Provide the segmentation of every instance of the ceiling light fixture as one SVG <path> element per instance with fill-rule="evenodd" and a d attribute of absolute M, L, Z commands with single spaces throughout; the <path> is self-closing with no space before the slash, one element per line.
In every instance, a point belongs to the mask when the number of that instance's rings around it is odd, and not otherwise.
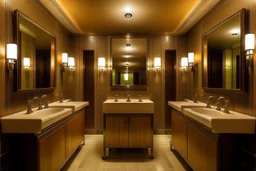
<path fill-rule="evenodd" d="M 131 18 L 132 17 L 132 13 L 125 13 L 124 17 L 125 16 L 127 18 Z"/>

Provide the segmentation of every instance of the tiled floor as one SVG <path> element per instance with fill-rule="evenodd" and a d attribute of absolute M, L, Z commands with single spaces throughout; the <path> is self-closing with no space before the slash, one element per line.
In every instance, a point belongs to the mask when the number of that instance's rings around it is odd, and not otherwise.
<path fill-rule="evenodd" d="M 85 144 L 70 161 L 63 169 L 63 171 L 185 171 L 189 170 L 185 164 L 179 161 L 174 153 L 170 151 L 170 136 L 166 135 L 154 135 L 155 158 L 152 160 L 150 160 L 147 153 L 149 153 L 144 149 L 114 149 L 111 151 L 107 160 L 102 160 L 103 150 L 102 146 L 103 140 L 103 135 L 85 135 Z"/>

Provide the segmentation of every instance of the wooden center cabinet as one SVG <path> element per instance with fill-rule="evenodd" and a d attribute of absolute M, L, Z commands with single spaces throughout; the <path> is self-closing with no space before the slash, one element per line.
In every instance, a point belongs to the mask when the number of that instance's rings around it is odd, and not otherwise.
<path fill-rule="evenodd" d="M 18 170 L 31 171 L 56 171 L 61 169 L 79 147 L 84 144 L 84 120 L 85 122 L 84 113 L 84 109 L 82 109 L 76 112 L 75 112 L 69 116 L 46 128 L 38 135 L 30 134 L 15 134 L 9 136 L 14 136 L 17 141 L 15 149 L 16 162 Z"/>
<path fill-rule="evenodd" d="M 239 147 L 235 134 L 215 134 L 211 132 L 211 130 L 198 122 L 184 115 L 180 112 L 172 108 L 172 128 L 171 149 L 175 148 L 175 149 L 190 166 L 193 170 L 198 171 L 223 171 L 234 170 L 238 169 L 237 163 L 239 154 L 237 154 Z"/>
<path fill-rule="evenodd" d="M 151 148 L 151 153 L 150 158 L 152 159 L 154 158 L 153 139 L 153 114 L 116 114 L 105 113 L 104 116 L 104 143 L 103 141 L 104 154 L 103 159 L 106 159 L 106 152 L 107 148 Z"/>

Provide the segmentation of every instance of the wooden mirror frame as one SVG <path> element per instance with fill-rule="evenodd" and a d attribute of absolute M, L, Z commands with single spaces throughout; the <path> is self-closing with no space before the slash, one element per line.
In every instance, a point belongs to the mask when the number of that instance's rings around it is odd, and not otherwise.
<path fill-rule="evenodd" d="M 120 91 L 124 90 L 129 91 L 127 90 L 140 91 L 147 91 L 147 86 L 149 82 L 149 76 L 148 78 L 149 73 L 148 72 L 148 67 L 150 66 L 147 66 L 148 65 L 149 57 L 149 37 L 145 35 L 129 35 L 129 38 L 134 39 L 136 39 L 143 38 L 147 40 L 147 48 L 146 61 L 146 83 L 145 85 L 141 85 L 125 86 L 119 85 L 113 86 L 112 83 L 112 67 L 113 62 L 112 55 L 112 39 L 121 38 L 119 39 L 123 38 L 123 39 L 127 38 L 127 35 L 113 35 L 115 36 L 110 36 L 110 59 L 111 63 L 110 76 L 110 86 L 112 91 Z"/>
<path fill-rule="evenodd" d="M 220 92 L 247 92 L 248 90 L 248 80 L 248 73 L 246 65 L 245 48 L 245 42 L 246 22 L 246 11 L 245 9 L 241 9 L 241 10 L 237 12 L 220 23 L 215 26 L 211 29 L 203 34 L 202 39 L 202 87 L 205 91 Z M 234 16 L 238 14 L 240 14 L 240 24 L 241 32 L 240 30 L 241 35 L 240 42 L 241 63 L 239 67 L 241 71 L 240 78 L 240 89 L 234 89 L 216 88 L 209 88 L 208 85 L 208 62 L 207 49 L 208 51 L 207 42 L 207 35 L 212 31 L 221 25 L 229 20 Z"/>
<path fill-rule="evenodd" d="M 56 67 L 57 61 L 56 42 L 56 37 L 51 33 L 36 23 L 31 19 L 21 12 L 17 10 L 14 11 L 13 24 L 13 39 L 15 44 L 16 42 L 17 46 L 17 60 L 16 64 L 14 68 L 14 77 L 13 81 L 14 87 L 14 92 L 53 92 L 56 86 Z M 20 68 L 22 67 L 21 65 L 22 61 L 21 56 L 21 36 L 19 33 L 19 17 L 21 16 L 23 17 L 33 24 L 54 38 L 54 39 L 51 46 L 52 51 L 51 60 L 50 70 L 51 68 L 50 75 L 50 87 L 44 88 L 38 88 L 29 89 L 23 90 L 18 88 L 20 88 L 21 80 L 21 72 L 19 72 Z"/>

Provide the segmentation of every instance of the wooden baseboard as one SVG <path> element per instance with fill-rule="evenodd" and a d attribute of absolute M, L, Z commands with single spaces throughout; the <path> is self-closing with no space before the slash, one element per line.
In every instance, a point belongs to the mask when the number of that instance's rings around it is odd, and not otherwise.
<path fill-rule="evenodd" d="M 165 129 L 165 134 L 171 134 L 172 132 L 172 130 L 170 129 Z"/>
<path fill-rule="evenodd" d="M 93 129 L 86 129 L 84 130 L 85 134 L 103 134 L 103 130 Z"/>
<path fill-rule="evenodd" d="M 154 132 L 154 134 L 165 134 L 166 132 L 166 130 L 164 129 L 155 129 Z"/>
<path fill-rule="evenodd" d="M 103 134 L 103 130 L 99 129 L 100 130 L 96 129 L 86 129 L 84 130 L 85 134 Z M 171 129 L 155 129 L 154 132 L 154 134 L 171 134 Z"/>

